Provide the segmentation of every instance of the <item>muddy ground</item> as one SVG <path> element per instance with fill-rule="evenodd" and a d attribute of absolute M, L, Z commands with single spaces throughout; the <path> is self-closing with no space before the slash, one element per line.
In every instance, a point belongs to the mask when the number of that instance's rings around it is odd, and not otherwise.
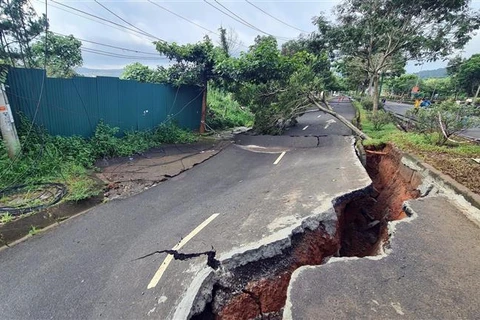
<path fill-rule="evenodd" d="M 95 175 L 104 182 L 107 185 L 104 197 L 109 200 L 120 198 L 125 198 L 137 194 L 154 186 L 161 182 L 172 178 L 215 155 L 231 143 L 227 141 L 223 141 L 205 140 L 194 144 L 182 144 L 166 145 L 159 148 L 152 149 L 142 154 L 127 157 L 110 159 L 104 159 L 97 161 L 96 166 L 102 170 Z"/>

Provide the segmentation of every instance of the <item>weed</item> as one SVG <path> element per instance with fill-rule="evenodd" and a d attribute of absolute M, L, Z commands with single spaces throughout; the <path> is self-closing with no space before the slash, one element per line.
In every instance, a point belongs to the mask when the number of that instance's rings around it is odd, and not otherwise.
<path fill-rule="evenodd" d="M 89 176 L 91 172 L 95 170 L 94 163 L 96 159 L 130 155 L 143 152 L 150 148 L 158 146 L 164 143 L 188 143 L 196 141 L 197 137 L 194 133 L 180 128 L 174 122 L 170 121 L 166 124 L 160 125 L 153 130 L 143 132 L 135 131 L 126 132 L 121 136 L 118 128 L 110 126 L 102 122 L 99 123 L 92 138 L 88 139 L 76 136 L 68 137 L 52 136 L 48 134 L 41 128 L 32 125 L 23 117 L 19 129 L 19 134 L 22 146 L 22 152 L 18 159 L 14 160 L 9 159 L 4 145 L 0 143 L 0 189 L 6 188 L 10 186 L 24 184 L 29 185 L 40 182 L 58 182 L 67 185 L 68 193 L 66 199 L 76 201 L 97 195 L 102 191 L 102 186 Z M 32 131 L 27 135 L 30 127 Z"/>
<path fill-rule="evenodd" d="M 38 229 L 34 226 L 31 226 L 30 230 L 29 231 L 29 235 L 33 236 L 39 233 L 40 229 Z"/>
<path fill-rule="evenodd" d="M 0 223 L 4 224 L 9 222 L 13 220 L 14 216 L 9 213 L 8 212 L 4 214 L 3 214 L 0 219 Z"/>
<path fill-rule="evenodd" d="M 232 94 L 223 92 L 223 91 L 216 89 L 210 89 L 208 92 L 208 108 L 207 125 L 214 129 L 222 129 L 240 126 L 253 126 L 254 115 L 246 108 L 241 106 L 237 101 L 233 99 Z"/>

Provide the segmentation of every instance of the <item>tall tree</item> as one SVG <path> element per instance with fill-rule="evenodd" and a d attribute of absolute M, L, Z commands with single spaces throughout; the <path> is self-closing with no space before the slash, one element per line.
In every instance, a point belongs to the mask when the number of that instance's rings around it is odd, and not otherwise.
<path fill-rule="evenodd" d="M 470 1 L 466 0 L 444 1 L 439 2 L 432 0 L 345 0 L 336 7 L 335 12 L 336 21 L 332 23 L 324 16 L 317 17 L 315 22 L 318 27 L 319 38 L 329 45 L 331 51 L 336 51 L 343 56 L 349 56 L 358 58 L 362 67 L 372 81 L 373 86 L 374 112 L 378 109 L 380 74 L 396 65 L 399 55 L 407 60 L 432 61 L 450 55 L 453 50 L 461 48 L 470 40 L 473 31 L 480 27 L 480 15 L 469 8 Z"/>
<path fill-rule="evenodd" d="M 477 90 L 480 85 L 480 54 L 474 54 L 474 55 L 462 63 L 459 67 L 457 75 L 457 79 L 458 83 L 468 95 L 473 96 L 473 95 L 477 96 Z"/>
<path fill-rule="evenodd" d="M 32 55 L 32 59 L 35 67 L 43 67 L 46 60 L 47 63 L 46 68 L 48 76 L 64 78 L 70 78 L 77 74 L 73 68 L 79 67 L 83 64 L 83 60 L 81 52 L 81 47 L 82 43 L 72 35 L 66 36 L 57 35 L 51 32 L 48 32 L 48 37 L 42 36 L 39 41 L 35 42 L 31 47 Z"/>
<path fill-rule="evenodd" d="M 159 41 L 155 42 L 156 48 L 159 53 L 164 55 L 176 62 L 170 69 L 170 76 L 172 81 L 177 85 L 186 84 L 190 84 L 197 85 L 203 88 L 202 109 L 201 122 L 199 132 L 204 133 L 205 129 L 207 98 L 207 91 L 208 81 L 214 79 L 217 75 L 214 70 L 215 65 L 220 58 L 225 58 L 224 52 L 220 49 L 215 47 L 209 37 L 205 36 L 203 41 L 193 44 L 180 45 L 174 42 L 170 43 Z"/>
<path fill-rule="evenodd" d="M 31 45 L 32 41 L 38 37 L 44 30 L 47 23 L 45 15 L 38 17 L 33 8 L 28 0 L 0 0 L 0 58 L 9 62 L 12 66 L 21 65 L 25 67 L 35 67 L 35 62 L 33 56 Z"/>

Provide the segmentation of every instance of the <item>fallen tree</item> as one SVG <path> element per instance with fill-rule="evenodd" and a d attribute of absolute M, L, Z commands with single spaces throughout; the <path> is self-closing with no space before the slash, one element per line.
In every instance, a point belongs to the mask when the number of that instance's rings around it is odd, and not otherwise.
<path fill-rule="evenodd" d="M 309 101 L 315 105 L 320 111 L 327 113 L 331 115 L 340 121 L 362 139 L 365 140 L 370 139 L 370 137 L 364 133 L 343 116 L 335 112 L 328 102 L 326 100 L 325 96 L 322 91 L 321 95 L 320 93 L 321 98 L 319 103 L 318 99 L 312 94 L 308 94 Z"/>

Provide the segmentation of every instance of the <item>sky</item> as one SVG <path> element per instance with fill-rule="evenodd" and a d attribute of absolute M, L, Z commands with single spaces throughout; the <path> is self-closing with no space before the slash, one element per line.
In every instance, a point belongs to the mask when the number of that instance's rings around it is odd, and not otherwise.
<path fill-rule="evenodd" d="M 312 23 L 312 18 L 322 12 L 330 16 L 333 8 L 341 0 L 315 1 L 277 1 L 239 0 L 235 1 L 207 0 L 176 1 L 144 0 L 98 0 L 99 4 L 93 0 L 84 1 L 48 0 L 48 16 L 51 31 L 63 34 L 72 34 L 77 38 L 143 52 L 134 52 L 102 46 L 84 41 L 82 47 L 97 53 L 83 51 L 84 67 L 99 69 L 118 69 L 137 61 L 150 66 L 169 64 L 168 61 L 159 57 L 152 42 L 159 39 L 182 44 L 200 41 L 207 33 L 215 43 L 219 36 L 209 31 L 218 32 L 219 26 L 234 30 L 243 46 L 239 46 L 239 50 L 246 50 L 258 34 L 270 34 L 278 37 L 279 44 L 297 37 L 302 31 L 307 32 L 315 31 L 315 27 Z M 445 67 L 447 62 L 441 61 L 417 65 L 412 60 L 406 67 L 408 73 Z M 467 45 L 461 53 L 466 58 L 480 51 L 480 34 L 477 34 Z M 128 27 L 131 31 L 110 24 L 61 5 L 62 4 Z M 30 0 L 37 13 L 45 13 L 45 0 Z M 212 5 L 232 15 L 226 8 L 243 19 L 243 23 L 237 21 L 212 7 Z M 157 6 L 151 2 L 163 7 L 197 24 L 191 23 Z M 480 9 L 480 0 L 474 0 L 471 8 Z M 150 35 L 141 34 L 139 29 Z M 127 57 L 118 57 L 119 54 Z M 116 14 L 119 18 L 107 10 Z"/>

